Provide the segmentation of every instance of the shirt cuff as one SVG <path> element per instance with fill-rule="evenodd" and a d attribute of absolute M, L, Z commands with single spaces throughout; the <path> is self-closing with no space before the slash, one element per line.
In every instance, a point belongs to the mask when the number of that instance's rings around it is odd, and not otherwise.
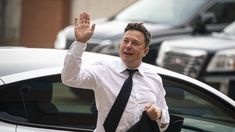
<path fill-rule="evenodd" d="M 161 118 L 156 120 L 158 124 L 160 131 L 163 132 L 168 128 L 170 118 L 169 120 L 169 117 L 168 112 L 166 112 L 162 110 L 162 113 Z M 161 129 L 161 124 L 166 124 L 166 126 L 162 128 Z"/>
<path fill-rule="evenodd" d="M 165 123 L 163 124 L 169 123 L 169 116 L 167 111 L 166 113 L 163 109 L 162 112 L 161 119 L 159 119 L 161 123 Z"/>
<path fill-rule="evenodd" d="M 82 56 L 83 52 L 86 50 L 87 44 L 88 43 L 77 42 L 79 41 L 74 41 L 70 47 L 68 51 L 68 53 L 78 57 Z"/>

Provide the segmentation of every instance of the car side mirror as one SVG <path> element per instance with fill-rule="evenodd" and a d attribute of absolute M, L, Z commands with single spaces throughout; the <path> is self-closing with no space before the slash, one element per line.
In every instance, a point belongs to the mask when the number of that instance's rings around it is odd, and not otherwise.
<path fill-rule="evenodd" d="M 201 15 L 200 14 L 200 19 L 201 23 L 205 24 L 203 25 L 210 24 L 216 23 L 217 20 L 215 14 L 212 12 L 207 12 L 205 13 Z"/>
<path fill-rule="evenodd" d="M 216 23 L 217 19 L 216 21 L 216 17 L 214 13 L 212 12 L 207 12 L 203 14 L 202 14 L 199 16 L 198 16 L 196 21 L 193 25 L 193 34 L 206 34 L 211 32 L 206 28 L 206 26 L 207 24 L 211 24 Z"/>

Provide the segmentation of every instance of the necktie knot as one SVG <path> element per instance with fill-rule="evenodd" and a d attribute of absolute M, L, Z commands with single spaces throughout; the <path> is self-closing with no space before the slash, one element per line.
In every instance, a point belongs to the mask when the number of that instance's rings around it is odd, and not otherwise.
<path fill-rule="evenodd" d="M 131 77 L 137 70 L 138 72 L 138 69 L 137 69 L 127 69 L 128 72 Z"/>

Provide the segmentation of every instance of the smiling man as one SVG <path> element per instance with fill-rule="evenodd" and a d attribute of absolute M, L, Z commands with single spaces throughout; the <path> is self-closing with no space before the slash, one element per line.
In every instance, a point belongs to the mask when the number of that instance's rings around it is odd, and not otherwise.
<path fill-rule="evenodd" d="M 129 23 L 125 29 L 125 34 L 123 37 L 121 41 L 119 53 L 120 57 L 127 67 L 133 68 L 137 68 L 141 63 L 142 62 L 142 58 L 148 53 L 149 49 L 148 44 L 150 40 L 150 34 L 141 23 Z"/>
<path fill-rule="evenodd" d="M 168 107 L 165 100 L 165 90 L 164 90 L 161 77 L 152 69 L 149 68 L 146 64 L 142 63 L 142 58 L 148 53 L 149 49 L 148 45 L 151 39 L 151 34 L 143 25 L 143 23 L 129 23 L 125 29 L 123 38 L 120 43 L 119 55 L 121 59 L 114 61 L 105 60 L 101 62 L 98 62 L 89 67 L 82 67 L 82 55 L 86 49 L 87 43 L 95 31 L 95 24 L 90 24 L 90 15 L 84 12 L 80 16 L 80 18 L 75 18 L 75 41 L 71 46 L 65 59 L 65 64 L 62 73 L 62 79 L 63 83 L 72 87 L 85 88 L 94 90 L 95 94 L 97 110 L 98 110 L 98 117 L 95 131 L 98 132 L 125 132 L 138 122 L 141 118 L 142 113 L 146 112 L 147 116 L 158 124 L 161 131 L 164 131 L 167 127 L 169 123 L 169 118 Z"/>

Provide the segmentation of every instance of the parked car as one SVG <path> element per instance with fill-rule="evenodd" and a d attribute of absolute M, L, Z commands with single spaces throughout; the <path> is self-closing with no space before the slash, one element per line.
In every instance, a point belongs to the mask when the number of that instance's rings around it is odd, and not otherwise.
<path fill-rule="evenodd" d="M 57 131 L 62 132 L 77 131 L 86 132 L 91 131 L 95 128 L 97 115 L 94 104 L 94 95 L 86 94 L 92 90 L 81 89 L 77 89 L 78 91 L 74 93 L 74 89 L 62 84 L 60 76 L 66 53 L 66 50 L 46 49 L 20 48 L 19 49 L 15 48 L 8 49 L 0 48 L 0 123 L 0 130 L 7 132 L 23 132 L 27 131 L 34 132 L 53 132 Z M 169 111 L 171 115 L 171 123 L 169 129 L 185 131 L 219 131 L 234 132 L 235 124 L 235 102 L 222 93 L 211 87 L 190 77 L 155 66 L 147 64 L 157 71 L 160 76 L 162 77 L 164 86 L 166 90 L 166 100 L 169 107 Z M 120 59 L 118 57 L 88 52 L 85 52 L 83 56 L 85 67 L 99 60 L 109 60 Z M 90 97 L 83 98 L 79 92 Z M 172 122 L 172 119 L 177 119 L 176 122 Z M 181 127 L 176 129 L 179 125 Z"/>
<path fill-rule="evenodd" d="M 96 30 L 92 38 L 90 39 L 87 50 L 89 51 L 103 53 L 105 54 L 118 55 L 119 42 L 123 34 L 125 26 L 130 22 L 144 22 L 146 27 L 152 32 L 152 41 L 150 45 L 150 51 L 144 59 L 144 61 L 151 64 L 155 64 L 159 47 L 162 41 L 179 37 L 200 34 L 205 34 L 216 31 L 220 31 L 227 25 L 232 22 L 235 18 L 234 11 L 235 13 L 235 0 L 195 0 L 191 1 L 187 0 L 138 0 L 133 4 L 116 14 L 111 17 L 97 20 L 93 20 L 96 25 Z M 59 32 L 56 39 L 55 44 L 55 48 L 64 49 L 68 49 L 74 39 L 74 26 L 69 26 Z"/>
<path fill-rule="evenodd" d="M 157 64 L 162 67 L 187 75 L 205 82 L 218 89 L 229 96 L 235 100 L 235 40 L 235 21 L 233 23 L 226 27 L 222 32 L 218 33 L 214 33 L 208 36 L 203 36 L 191 37 L 173 40 L 165 41 L 162 45 L 159 52 L 159 56 L 157 60 Z"/>

